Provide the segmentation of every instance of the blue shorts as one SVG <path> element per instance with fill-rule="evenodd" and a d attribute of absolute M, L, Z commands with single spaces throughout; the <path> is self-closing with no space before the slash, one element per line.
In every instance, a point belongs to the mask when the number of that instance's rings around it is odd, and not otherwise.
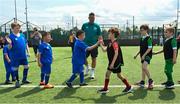
<path fill-rule="evenodd" d="M 11 61 L 12 68 L 13 67 L 17 68 L 21 65 L 28 65 L 28 62 L 27 57 L 26 59 L 14 60 Z"/>
<path fill-rule="evenodd" d="M 42 64 L 41 71 L 41 73 L 48 74 L 52 73 L 51 72 L 51 64 Z"/>
<path fill-rule="evenodd" d="M 73 63 L 73 73 L 82 73 L 84 69 L 83 65 L 74 65 Z"/>

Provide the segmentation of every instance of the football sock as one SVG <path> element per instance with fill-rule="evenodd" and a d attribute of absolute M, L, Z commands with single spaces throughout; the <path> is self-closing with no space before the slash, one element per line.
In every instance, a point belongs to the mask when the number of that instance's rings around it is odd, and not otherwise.
<path fill-rule="evenodd" d="M 75 79 L 77 76 L 77 75 L 73 73 L 69 80 L 66 82 L 72 83 Z"/>
<path fill-rule="evenodd" d="M 30 69 L 26 68 L 25 68 L 23 72 L 23 81 L 26 81 L 27 80 L 28 70 Z"/>
<path fill-rule="evenodd" d="M 41 82 L 43 82 L 45 78 L 45 74 L 43 73 L 41 73 Z"/>
<path fill-rule="evenodd" d="M 122 82 L 127 86 L 125 87 L 130 87 L 131 86 L 126 79 L 123 79 Z"/>
<path fill-rule="evenodd" d="M 104 85 L 104 89 L 107 90 L 108 89 L 109 79 L 105 79 Z"/>
<path fill-rule="evenodd" d="M 49 82 L 50 75 L 46 74 L 45 77 L 45 84 L 46 86 Z"/>
<path fill-rule="evenodd" d="M 84 72 L 81 72 L 80 75 L 80 84 L 84 83 Z"/>

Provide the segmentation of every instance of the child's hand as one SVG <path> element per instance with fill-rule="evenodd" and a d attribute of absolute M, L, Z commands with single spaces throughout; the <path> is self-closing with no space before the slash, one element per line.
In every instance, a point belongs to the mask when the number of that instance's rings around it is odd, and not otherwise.
<path fill-rule="evenodd" d="M 99 44 L 104 44 L 103 39 L 101 36 L 98 40 Z"/>
<path fill-rule="evenodd" d="M 144 54 L 141 58 L 141 60 L 144 60 L 145 58 Z"/>
<path fill-rule="evenodd" d="M 134 59 L 138 58 L 136 57 L 138 56 L 134 56 Z"/>
<path fill-rule="evenodd" d="M 114 65 L 112 64 L 108 67 L 111 69 L 115 68 L 114 67 Z"/>
<path fill-rule="evenodd" d="M 176 59 L 173 59 L 173 64 L 176 64 Z"/>
<path fill-rule="evenodd" d="M 10 58 L 9 60 L 7 60 L 8 63 L 12 63 L 11 62 Z"/>
<path fill-rule="evenodd" d="M 41 69 L 42 65 L 41 62 L 38 62 L 38 65 Z"/>

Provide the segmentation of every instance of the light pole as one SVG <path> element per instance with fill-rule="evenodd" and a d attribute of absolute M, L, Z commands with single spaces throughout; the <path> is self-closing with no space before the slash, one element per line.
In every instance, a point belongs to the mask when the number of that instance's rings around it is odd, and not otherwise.
<path fill-rule="evenodd" d="M 13 22 L 17 22 L 17 11 L 16 4 L 16 0 L 14 0 L 15 10 L 15 21 Z"/>
<path fill-rule="evenodd" d="M 27 0 L 25 0 L 25 9 L 26 21 L 26 29 L 27 39 L 27 41 L 29 37 L 29 33 L 28 30 L 29 32 L 28 25 L 28 19 L 27 6 Z"/>
<path fill-rule="evenodd" d="M 179 15 L 179 0 L 177 0 L 177 14 L 176 27 L 176 35 L 175 33 L 176 37 L 178 33 L 178 27 Z"/>

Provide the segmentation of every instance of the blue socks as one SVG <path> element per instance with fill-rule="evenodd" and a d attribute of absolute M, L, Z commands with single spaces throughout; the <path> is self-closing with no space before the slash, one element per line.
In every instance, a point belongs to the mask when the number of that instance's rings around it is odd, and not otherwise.
<path fill-rule="evenodd" d="M 45 77 L 45 84 L 46 86 L 49 82 L 50 75 L 48 74 L 46 74 Z"/>
<path fill-rule="evenodd" d="M 19 80 L 18 70 L 15 70 L 14 72 L 15 78 L 18 82 Z"/>
<path fill-rule="evenodd" d="M 45 74 L 43 73 L 41 73 L 41 82 L 43 82 L 45 78 Z"/>
<path fill-rule="evenodd" d="M 76 73 L 73 73 L 69 80 L 66 82 L 72 83 L 75 79 L 77 77 Z M 80 78 L 80 84 L 84 83 L 84 72 L 82 72 L 79 74 Z"/>
<path fill-rule="evenodd" d="M 6 72 L 6 81 L 11 81 L 9 80 L 11 72 Z"/>
<path fill-rule="evenodd" d="M 83 84 L 84 82 L 84 72 L 80 73 L 80 84 Z"/>
<path fill-rule="evenodd" d="M 28 68 L 26 69 L 24 69 L 23 74 L 23 80 L 21 81 L 26 81 L 27 79 L 28 72 Z"/>
<path fill-rule="evenodd" d="M 75 73 L 73 73 L 69 80 L 66 82 L 72 83 L 75 79 L 77 77 Z"/>

